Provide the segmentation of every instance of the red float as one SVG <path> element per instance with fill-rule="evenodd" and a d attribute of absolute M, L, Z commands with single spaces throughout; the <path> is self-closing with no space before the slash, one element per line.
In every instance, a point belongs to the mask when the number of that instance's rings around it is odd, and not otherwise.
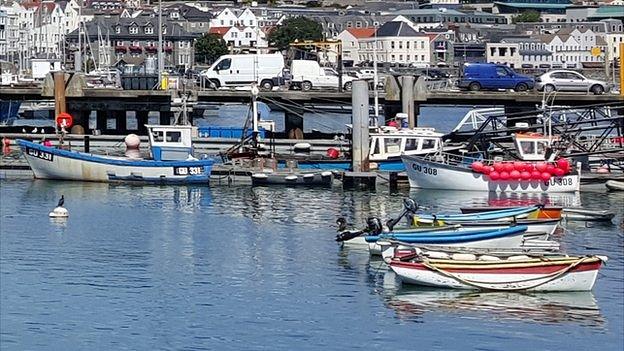
<path fill-rule="evenodd" d="M 565 175 L 567 173 L 561 168 L 558 167 L 554 169 L 554 175 L 558 177 L 561 177 Z"/>
<path fill-rule="evenodd" d="M 522 173 L 521 171 L 521 179 L 525 181 L 530 180 L 531 178 L 531 173 L 527 171 L 523 171 Z"/>
<path fill-rule="evenodd" d="M 521 174 L 518 170 L 514 170 L 510 172 L 510 179 L 517 180 L 519 180 L 521 178 Z"/>
<path fill-rule="evenodd" d="M 514 164 L 514 169 L 520 172 L 524 171 L 526 166 L 524 162 L 519 161 L 515 161 Z"/>
<path fill-rule="evenodd" d="M 492 180 L 497 180 L 501 177 L 500 176 L 499 172 L 495 171 L 491 171 L 493 172 L 490 172 L 489 177 Z"/>
<path fill-rule="evenodd" d="M 541 177 L 542 173 L 536 170 L 535 170 L 531 172 L 531 178 L 534 180 L 539 180 L 543 179 Z"/>
<path fill-rule="evenodd" d="M 510 177 L 509 173 L 505 171 L 504 171 L 500 173 L 500 179 L 503 180 L 508 180 Z"/>
<path fill-rule="evenodd" d="M 478 161 L 476 161 L 471 164 L 471 167 L 474 172 L 480 173 L 483 171 L 483 167 L 484 167 L 483 163 Z"/>
<path fill-rule="evenodd" d="M 549 181 L 551 177 L 551 174 L 547 172 L 543 172 L 541 175 L 541 179 L 544 181 Z"/>
<path fill-rule="evenodd" d="M 565 170 L 570 168 L 570 164 L 568 160 L 564 158 L 561 158 L 557 160 L 557 166 L 562 169 Z"/>
<path fill-rule="evenodd" d="M 548 164 L 546 170 L 546 172 L 551 173 L 549 174 L 554 174 L 554 172 L 557 167 L 552 164 Z"/>
<path fill-rule="evenodd" d="M 512 163 L 504 163 L 504 171 L 508 173 L 512 172 L 514 169 L 514 164 Z"/>
<path fill-rule="evenodd" d="M 546 163 L 542 162 L 539 162 L 535 164 L 535 169 L 541 173 L 545 172 L 547 168 L 547 167 Z"/>
<path fill-rule="evenodd" d="M 484 174 L 488 175 L 495 170 L 494 169 L 492 166 L 483 166 L 482 171 L 480 171 Z"/>
<path fill-rule="evenodd" d="M 338 149 L 334 148 L 328 148 L 326 153 L 329 158 L 332 159 L 337 159 L 339 156 L 340 152 Z"/>
<path fill-rule="evenodd" d="M 494 170 L 499 173 L 503 171 L 504 171 L 504 167 L 502 163 L 497 162 L 493 164 Z"/>

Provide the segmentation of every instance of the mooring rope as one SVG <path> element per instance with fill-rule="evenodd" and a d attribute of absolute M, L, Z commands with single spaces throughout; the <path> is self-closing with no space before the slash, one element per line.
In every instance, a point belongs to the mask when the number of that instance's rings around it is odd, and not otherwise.
<path fill-rule="evenodd" d="M 456 280 L 464 284 L 481 289 L 488 290 L 514 291 L 517 290 L 527 290 L 535 288 L 550 282 L 560 277 L 587 260 L 595 258 L 592 256 L 588 256 L 579 259 L 568 266 L 558 271 L 543 276 L 512 281 L 500 282 L 483 282 L 461 278 L 462 277 L 442 269 L 431 264 L 426 258 L 422 260 L 422 264 L 426 267 L 439 273 L 445 276 Z M 489 284 L 493 285 L 502 284 L 512 284 L 540 280 L 547 278 L 551 278 L 527 287 L 517 288 L 493 287 L 489 287 L 483 284 Z"/>

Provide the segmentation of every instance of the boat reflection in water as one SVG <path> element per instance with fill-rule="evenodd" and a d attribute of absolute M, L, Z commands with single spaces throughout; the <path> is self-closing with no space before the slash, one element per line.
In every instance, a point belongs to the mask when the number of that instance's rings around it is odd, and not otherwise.
<path fill-rule="evenodd" d="M 559 292 L 537 293 L 501 292 L 474 292 L 422 287 L 400 287 L 400 283 L 392 285 L 398 281 L 394 272 L 387 271 L 384 276 L 384 288 L 383 293 L 386 305 L 396 311 L 398 317 L 402 319 L 421 321 L 426 313 L 447 313 L 460 314 L 466 317 L 479 317 L 490 320 L 530 322 L 535 322 L 545 324 L 574 324 L 586 327 L 603 329 L 605 322 L 592 292 Z"/>

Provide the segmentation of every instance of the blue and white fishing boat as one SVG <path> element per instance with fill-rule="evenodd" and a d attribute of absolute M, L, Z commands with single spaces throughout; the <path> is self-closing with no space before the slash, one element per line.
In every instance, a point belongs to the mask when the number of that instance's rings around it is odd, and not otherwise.
<path fill-rule="evenodd" d="M 121 157 L 73 151 L 44 145 L 24 140 L 17 140 L 34 174 L 34 178 L 104 182 L 179 183 L 183 184 L 194 183 L 208 184 L 214 160 L 207 158 L 198 159 L 193 156 L 192 133 L 192 126 L 147 125 L 148 131 L 151 155 L 151 159 L 145 159 L 138 157 Z"/>

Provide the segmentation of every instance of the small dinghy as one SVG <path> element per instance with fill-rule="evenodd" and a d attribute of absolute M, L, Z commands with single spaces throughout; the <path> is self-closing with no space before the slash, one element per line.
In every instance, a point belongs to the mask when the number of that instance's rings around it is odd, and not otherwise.
<path fill-rule="evenodd" d="M 604 210 L 591 210 L 580 208 L 558 207 L 546 206 L 539 210 L 537 215 L 537 219 L 552 219 L 561 218 L 567 221 L 573 220 L 588 221 L 609 221 L 614 217 L 614 213 Z M 471 207 L 464 207 L 460 208 L 461 212 L 467 214 L 514 208 L 513 206 L 508 207 L 500 206 L 473 206 Z M 528 223 L 520 223 L 524 225 Z"/>
<path fill-rule="evenodd" d="M 612 180 L 608 180 L 605 184 L 608 190 L 613 191 L 624 191 L 624 182 L 620 181 Z"/>
<path fill-rule="evenodd" d="M 441 251 L 432 251 L 417 249 L 407 255 L 397 254 L 390 262 L 390 267 L 401 279 L 404 283 L 445 288 L 483 290 L 518 291 L 588 291 L 592 290 L 602 263 L 608 261 L 606 256 L 570 256 L 561 254 L 539 255 L 524 254 L 518 255 L 506 255 L 459 253 L 448 253 Z"/>

